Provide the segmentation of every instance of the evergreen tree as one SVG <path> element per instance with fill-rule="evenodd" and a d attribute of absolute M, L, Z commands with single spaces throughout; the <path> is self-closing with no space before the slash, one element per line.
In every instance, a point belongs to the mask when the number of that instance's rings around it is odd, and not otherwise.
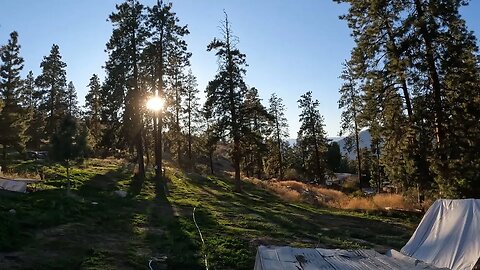
<path fill-rule="evenodd" d="M 301 125 L 297 139 L 298 144 L 302 152 L 303 161 L 305 173 L 307 177 L 313 177 L 316 182 L 325 183 L 326 166 L 325 161 L 325 154 L 327 150 L 327 141 L 324 129 L 324 122 L 323 117 L 318 110 L 319 104 L 318 100 L 313 100 L 311 91 L 307 91 L 298 101 L 298 106 L 301 111 L 299 118 Z"/>
<path fill-rule="evenodd" d="M 210 168 L 210 173 L 214 176 L 214 162 L 213 164 L 214 157 L 214 153 L 216 149 L 218 142 L 222 137 L 217 126 L 219 122 L 214 122 L 212 115 L 211 108 L 206 107 L 202 112 L 202 115 L 206 123 L 206 129 L 203 135 L 203 144 L 202 144 L 204 151 L 208 157 L 208 165 Z"/>
<path fill-rule="evenodd" d="M 201 117 L 201 113 L 199 109 L 199 91 L 197 87 L 198 86 L 195 78 L 190 69 L 187 75 L 185 94 L 185 99 L 183 104 L 184 124 L 186 129 L 187 141 L 187 155 L 189 162 L 189 166 L 193 166 L 194 159 L 193 154 L 194 136 L 197 135 L 200 128 Z"/>
<path fill-rule="evenodd" d="M 328 144 L 327 148 L 326 157 L 326 161 L 327 169 L 331 172 L 341 172 L 340 169 L 341 167 L 342 157 L 339 145 L 337 142 L 332 142 Z"/>
<path fill-rule="evenodd" d="M 270 168 L 274 168 L 275 174 L 277 178 L 282 179 L 284 178 L 284 173 L 285 169 L 284 158 L 285 141 L 288 136 L 288 124 L 287 120 L 285 116 L 285 107 L 282 98 L 278 97 L 275 93 L 270 96 L 269 102 L 269 107 L 268 112 L 272 117 L 271 125 L 270 129 L 272 131 L 270 135 L 269 141 L 272 146 L 273 147 L 269 147 L 270 151 L 270 155 L 268 159 L 268 163 Z"/>
<path fill-rule="evenodd" d="M 242 142 L 243 168 L 247 175 L 248 176 L 252 176 L 256 174 L 258 178 L 262 178 L 264 173 L 264 166 L 263 161 L 266 156 L 268 151 L 266 143 L 266 135 L 271 132 L 269 124 L 272 120 L 271 116 L 263 105 L 258 95 L 258 90 L 254 87 L 247 90 L 241 112 L 243 127 L 242 133 L 243 135 L 241 140 Z"/>
<path fill-rule="evenodd" d="M 142 13 L 143 9 L 143 5 L 133 0 L 128 0 L 120 4 L 116 5 L 116 12 L 112 13 L 109 18 L 114 27 L 111 38 L 107 44 L 107 52 L 110 54 L 106 64 L 107 73 L 106 90 L 114 91 L 115 95 L 114 100 L 124 100 L 123 122 L 122 131 L 130 147 L 135 148 L 136 152 L 138 167 L 138 176 L 143 179 L 145 175 L 144 160 L 144 151 L 143 134 L 144 130 L 143 119 L 143 100 L 145 96 L 144 90 L 139 87 L 140 80 L 139 67 L 140 56 L 145 42 L 146 34 L 144 25 L 145 17 Z M 122 108 L 113 108 L 109 116 L 112 118 L 119 117 L 114 114 L 119 112 Z"/>
<path fill-rule="evenodd" d="M 44 58 L 40 65 L 42 72 L 36 79 L 36 84 L 41 90 L 41 95 L 43 98 L 39 107 L 40 110 L 46 112 L 46 122 L 43 139 L 47 139 L 54 134 L 55 134 L 60 122 L 68 113 L 66 86 L 66 64 L 62 61 L 58 45 L 54 44 L 50 52 L 50 55 L 45 57 Z"/>
<path fill-rule="evenodd" d="M 184 145 L 184 135 L 181 124 L 182 120 L 182 111 L 183 113 L 182 105 L 185 98 L 187 85 L 187 75 L 183 73 L 185 69 L 189 64 L 190 53 L 186 53 L 186 46 L 177 47 L 177 46 L 170 48 L 167 60 L 167 64 L 165 69 L 166 73 L 166 95 L 169 106 L 169 114 L 167 118 L 170 126 L 169 131 L 170 139 L 175 149 L 175 154 L 178 164 L 182 164 L 182 149 Z"/>
<path fill-rule="evenodd" d="M 435 142 L 435 149 L 431 166 L 441 194 L 446 197 L 471 196 L 478 196 L 480 189 L 477 151 L 480 147 L 480 141 L 477 135 L 479 131 L 477 123 L 480 116 L 479 104 L 480 100 L 479 84 L 480 80 L 478 54 L 478 49 L 475 37 L 467 28 L 459 13 L 460 6 L 468 5 L 468 1 L 414 0 L 410 8 L 409 18 L 412 22 L 411 27 L 412 34 L 417 36 L 415 45 L 417 49 L 412 57 L 412 68 L 418 72 L 415 77 L 415 87 L 424 93 L 429 109 L 431 107 L 430 122 L 434 123 L 433 129 Z M 420 74 L 427 74 L 427 77 Z"/>
<path fill-rule="evenodd" d="M 180 76 L 179 71 L 190 63 L 188 61 L 190 55 L 187 51 L 187 45 L 183 38 L 189 34 L 188 27 L 179 25 L 179 19 L 172 10 L 172 4 L 157 0 L 157 4 L 147 10 L 147 19 L 146 23 L 148 30 L 148 40 L 144 51 L 143 62 L 146 76 L 151 84 L 152 93 L 157 92 L 160 97 L 165 99 L 172 96 L 171 93 L 182 89 L 178 87 L 170 88 L 170 95 L 167 96 L 167 83 L 174 86 L 178 86 L 179 78 L 174 76 Z M 163 155 L 162 157 L 163 132 L 165 116 L 162 112 L 159 118 L 159 123 L 155 123 L 153 128 L 159 142 L 159 151 L 156 155 L 156 163 L 161 171 Z M 178 134 L 180 122 L 180 105 L 172 110 L 178 113 L 179 118 L 172 118 L 176 121 L 170 123 Z M 169 62 L 174 62 L 175 66 L 166 67 Z M 181 104 L 181 99 L 177 99 L 175 104 Z M 171 103 L 166 101 L 167 110 Z M 177 147 L 177 155 L 181 151 Z M 180 146 L 180 141 L 176 141 L 178 146 Z M 182 138 L 174 138 L 177 140 Z"/>
<path fill-rule="evenodd" d="M 50 153 L 53 159 L 62 163 L 66 167 L 67 171 L 67 189 L 70 190 L 70 172 L 71 162 L 85 155 L 86 145 L 86 136 L 84 132 L 82 132 L 76 119 L 71 115 L 67 115 L 61 122 L 58 128 L 56 133 L 52 135 L 51 149 Z"/>
<path fill-rule="evenodd" d="M 443 196 L 457 196 L 479 193 L 477 168 L 466 164 L 478 164 L 473 154 L 480 142 L 469 136 L 478 132 L 474 123 L 479 120 L 480 112 L 473 108 L 478 108 L 478 85 L 479 77 L 477 53 L 478 49 L 473 34 L 467 30 L 465 23 L 459 14 L 459 8 L 463 5 L 467 5 L 468 1 L 415 0 L 411 1 L 368 1 L 338 0 L 350 4 L 349 13 L 342 17 L 348 21 L 357 45 L 352 54 L 352 63 L 364 84 L 367 113 L 362 112 L 364 119 L 378 119 L 379 133 L 383 141 L 381 159 L 387 175 L 392 179 L 402 179 L 402 184 L 407 188 L 416 185 L 420 190 L 432 187 L 432 179 L 435 178 L 440 192 Z"/>
<path fill-rule="evenodd" d="M 35 104 L 35 79 L 32 71 L 29 71 L 26 78 L 23 81 L 23 87 L 21 88 L 20 95 L 20 103 L 21 107 L 25 109 L 27 114 L 31 116 L 33 114 L 33 110 L 35 109 L 37 104 Z"/>
<path fill-rule="evenodd" d="M 32 71 L 30 71 L 24 81 L 24 85 L 21 93 L 23 103 L 22 108 L 23 106 L 26 111 L 28 122 L 26 131 L 27 139 L 26 146 L 31 149 L 40 149 L 41 145 L 45 143 L 41 138 L 44 138 L 45 120 L 46 115 L 44 111 L 39 109 L 42 103 L 43 99 L 43 95 L 42 91 L 37 88 L 35 83 L 35 79 Z"/>
<path fill-rule="evenodd" d="M 240 142 L 241 144 L 242 119 L 240 113 L 246 91 L 247 90 L 243 79 L 245 72 L 245 55 L 240 52 L 235 46 L 236 42 L 231 29 L 227 14 L 225 14 L 225 19 L 221 28 L 222 36 L 221 40 L 216 38 L 208 45 L 207 50 L 210 51 L 214 50 L 218 58 L 219 68 L 218 72 L 213 80 L 209 82 L 206 90 L 207 96 L 206 105 L 212 113 L 216 120 L 218 128 L 229 131 L 228 137 L 233 141 L 233 148 L 231 154 L 235 172 L 235 189 L 237 192 L 241 191 L 240 169 L 241 155 Z"/>
<path fill-rule="evenodd" d="M 339 90 L 340 94 L 340 98 L 338 102 L 339 109 L 343 109 L 341 116 L 341 130 L 340 137 L 343 133 L 347 133 L 346 142 L 347 142 L 345 146 L 347 151 L 351 152 L 354 145 L 355 149 L 357 164 L 357 171 L 360 187 L 363 187 L 362 170 L 361 172 L 362 165 L 360 151 L 359 133 L 361 128 L 360 124 L 360 115 L 362 108 L 361 94 L 356 82 L 354 71 L 347 61 L 343 65 L 343 70 L 340 77 L 344 82 Z"/>
<path fill-rule="evenodd" d="M 78 118 L 80 113 L 78 106 L 78 103 L 76 90 L 74 85 L 72 81 L 70 81 L 67 87 L 66 97 L 66 101 L 68 114 L 74 117 Z"/>
<path fill-rule="evenodd" d="M 96 74 L 93 74 L 88 85 L 89 90 L 85 97 L 85 106 L 86 110 L 85 115 L 85 121 L 87 126 L 90 131 L 93 140 L 92 145 L 94 149 L 98 146 L 101 140 L 102 132 L 103 131 L 101 114 L 102 110 L 101 89 L 102 89 L 101 85 L 100 80 Z"/>
<path fill-rule="evenodd" d="M 6 148 L 10 146 L 14 147 L 18 152 L 22 152 L 24 150 L 26 138 L 24 134 L 25 132 L 25 120 L 20 100 L 19 99 L 23 83 L 20 76 L 20 73 L 23 68 L 23 59 L 19 54 L 20 50 L 20 46 L 18 43 L 18 36 L 17 32 L 12 32 L 7 44 L 1 47 L 0 52 L 0 58 L 2 62 L 0 66 L 0 98 L 2 99 L 3 107 L 0 113 L 0 125 L 1 129 L 0 136 L 0 143 L 3 147 L 3 158 L 6 159 Z"/>

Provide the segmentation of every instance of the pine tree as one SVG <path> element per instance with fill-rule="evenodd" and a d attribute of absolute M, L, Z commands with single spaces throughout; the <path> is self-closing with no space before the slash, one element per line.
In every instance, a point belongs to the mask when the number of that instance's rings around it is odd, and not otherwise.
<path fill-rule="evenodd" d="M 359 133 L 361 128 L 360 123 L 359 116 L 362 109 L 362 105 L 360 89 L 358 87 L 355 80 L 355 75 L 349 63 L 345 62 L 343 65 L 343 70 L 340 77 L 344 82 L 340 89 L 339 109 L 343 109 L 341 116 L 341 129 L 342 133 L 348 133 L 346 148 L 350 152 L 353 147 L 352 142 L 354 142 L 357 162 L 357 171 L 360 187 L 363 187 L 362 174 L 361 170 L 362 166 L 360 151 Z"/>
<path fill-rule="evenodd" d="M 216 120 L 218 128 L 229 131 L 229 137 L 233 143 L 233 147 L 231 155 L 235 173 L 235 191 L 240 192 L 241 188 L 240 172 L 241 152 L 240 145 L 242 136 L 241 131 L 242 125 L 240 112 L 246 91 L 247 90 L 243 79 L 245 72 L 245 55 L 240 52 L 235 46 L 236 42 L 231 29 L 227 14 L 225 12 L 225 19 L 221 27 L 222 39 L 215 38 L 207 47 L 208 51 L 216 50 L 216 56 L 218 57 L 219 69 L 213 80 L 209 82 L 206 90 L 207 96 L 206 105 L 212 113 Z"/>
<path fill-rule="evenodd" d="M 312 93 L 313 92 L 309 91 L 298 100 L 298 106 L 301 111 L 299 118 L 301 125 L 298 135 L 297 141 L 302 150 L 306 175 L 308 177 L 313 177 L 316 182 L 320 182 L 321 184 L 325 184 L 326 165 L 325 162 L 325 154 L 327 150 L 327 141 L 324 129 L 324 122 L 323 117 L 318 110 L 319 104 L 318 100 L 313 100 Z"/>
<path fill-rule="evenodd" d="M 25 119 L 19 98 L 23 83 L 20 76 L 20 73 L 23 68 L 23 58 L 19 56 L 20 46 L 18 43 L 18 36 L 17 32 L 12 32 L 7 44 L 1 47 L 0 52 L 0 58 L 2 62 L 0 66 L 0 96 L 2 100 L 3 107 L 0 113 L 0 125 L 1 129 L 0 136 L 0 143 L 3 147 L 3 158 L 6 159 L 6 149 L 9 145 L 13 147 L 19 152 L 24 151 L 26 138 L 24 134 L 25 130 Z"/>
<path fill-rule="evenodd" d="M 28 75 L 24 81 L 24 85 L 21 93 L 23 104 L 24 110 L 26 110 L 28 121 L 26 132 L 27 139 L 26 146 L 31 149 L 35 149 L 38 150 L 45 143 L 44 139 L 45 121 L 46 115 L 44 110 L 39 109 L 42 103 L 43 99 L 43 91 L 42 91 L 36 87 L 35 78 L 32 71 L 29 71 Z"/>
<path fill-rule="evenodd" d="M 480 113 L 473 108 L 478 108 L 478 86 L 479 77 L 477 53 L 478 49 L 473 34 L 467 30 L 465 23 L 459 14 L 459 8 L 463 5 L 467 5 L 468 1 L 415 0 L 411 1 L 369 1 L 339 0 L 350 4 L 349 13 L 342 17 L 348 21 L 357 45 L 352 54 L 352 61 L 366 88 L 365 102 L 370 112 L 364 119 L 378 119 L 378 124 L 383 142 L 382 158 L 385 171 L 389 177 L 402 180 L 405 187 L 417 186 L 419 190 L 432 187 L 434 177 L 441 194 L 448 197 L 479 193 L 480 187 L 474 179 L 478 178 L 476 167 L 466 164 L 478 164 L 473 153 L 479 144 L 471 135 L 478 132 L 474 123 L 478 120 Z"/>
<path fill-rule="evenodd" d="M 441 193 L 444 197 L 473 196 L 480 194 L 479 174 L 477 166 L 478 158 L 477 152 L 480 145 L 480 141 L 476 138 L 479 131 L 476 124 L 480 116 L 479 105 L 479 72 L 478 49 L 475 37 L 467 28 L 464 20 L 460 17 L 459 10 L 462 5 L 467 5 L 468 1 L 446 1 L 432 0 L 428 1 L 414 0 L 409 18 L 412 22 L 412 33 L 418 37 L 416 45 L 418 49 L 412 57 L 415 69 L 421 74 L 427 74 L 428 77 L 417 76 L 417 80 L 415 86 L 424 91 L 428 105 L 431 110 L 435 142 L 435 148 L 432 165 L 432 170 L 436 174 L 435 178 Z"/>
<path fill-rule="evenodd" d="M 124 100 L 124 107 L 122 132 L 127 139 L 128 144 L 131 148 L 135 148 L 136 152 L 138 167 L 138 176 L 143 179 L 145 175 L 143 132 L 144 132 L 143 117 L 143 107 L 142 101 L 145 95 L 144 91 L 139 86 L 140 81 L 139 66 L 140 56 L 145 42 L 146 34 L 144 23 L 145 17 L 143 13 L 143 5 L 133 0 L 128 0 L 120 4 L 116 5 L 116 12 L 112 13 L 109 18 L 114 27 L 111 38 L 107 44 L 107 51 L 109 55 L 106 66 L 108 76 L 106 82 L 107 88 L 115 94 L 114 100 Z M 109 116 L 112 118 L 118 117 L 113 114 L 121 110 L 121 108 L 113 108 Z"/>
<path fill-rule="evenodd" d="M 261 102 L 261 100 L 258 95 L 258 90 L 252 86 L 246 93 L 243 106 L 241 110 L 242 124 L 243 122 L 242 150 L 244 169 L 248 176 L 253 176 L 256 174 L 258 178 L 262 178 L 264 173 L 264 164 L 263 162 L 266 157 L 268 151 L 266 143 L 266 136 L 271 132 L 269 124 L 273 119 Z"/>
<path fill-rule="evenodd" d="M 93 74 L 88 85 L 89 90 L 85 97 L 85 106 L 86 110 L 85 115 L 85 121 L 88 128 L 93 138 L 92 146 L 94 150 L 98 147 L 101 140 L 103 130 L 101 114 L 102 110 L 101 89 L 101 85 L 99 77 L 95 74 Z"/>
<path fill-rule="evenodd" d="M 331 172 L 340 172 L 342 157 L 339 144 L 336 142 L 329 142 L 327 148 L 326 157 L 326 161 L 327 169 Z"/>
<path fill-rule="evenodd" d="M 51 149 L 50 154 L 54 160 L 63 163 L 67 170 L 67 190 L 70 190 L 70 172 L 71 162 L 85 155 L 86 145 L 86 136 L 82 132 L 76 119 L 72 115 L 68 115 L 64 117 L 59 125 L 56 133 L 52 137 L 52 145 Z"/>
<path fill-rule="evenodd" d="M 148 30 L 148 40 L 144 52 L 143 60 L 144 71 L 151 85 L 152 93 L 157 93 L 161 98 L 166 99 L 172 95 L 167 95 L 167 82 L 171 85 L 177 86 L 178 80 L 173 76 L 178 76 L 182 75 L 178 71 L 189 64 L 188 60 L 190 55 L 187 51 L 187 45 L 183 38 L 189 34 L 188 27 L 179 25 L 179 19 L 172 10 L 172 4 L 157 0 L 157 4 L 147 10 L 147 18 L 146 23 Z M 155 121 L 153 129 L 158 139 L 159 146 L 155 148 L 159 151 L 155 154 L 156 160 L 156 165 L 160 171 L 162 166 L 163 152 L 162 145 L 164 140 L 163 135 L 164 124 L 166 116 L 162 111 L 157 124 Z M 178 134 L 180 121 L 170 122 Z M 173 61 L 177 64 L 175 68 L 168 68 L 167 63 Z M 177 112 L 180 120 L 180 107 L 178 106 L 172 111 Z M 170 88 L 170 93 L 180 90 L 180 88 Z M 167 112 L 171 104 L 171 102 L 166 102 Z M 181 100 L 177 99 L 177 104 L 180 104 Z M 181 143 L 177 140 L 177 146 Z M 177 147 L 177 156 L 179 151 Z M 178 120 L 175 116 L 174 120 Z"/>
<path fill-rule="evenodd" d="M 78 119 L 80 112 L 78 107 L 78 103 L 76 90 L 74 85 L 72 81 L 71 80 L 67 86 L 66 98 L 66 102 L 68 114 Z"/>
<path fill-rule="evenodd" d="M 214 122 L 213 120 L 211 108 L 210 109 L 207 105 L 202 112 L 202 116 L 206 123 L 206 128 L 202 137 L 204 142 L 202 144 L 204 152 L 208 157 L 208 165 L 210 168 L 210 173 L 214 176 L 214 162 L 213 164 L 214 157 L 214 153 L 216 149 L 218 142 L 221 138 L 221 134 L 220 134 L 218 126 L 218 122 Z"/>
<path fill-rule="evenodd" d="M 66 64 L 62 61 L 58 45 L 54 44 L 50 52 L 50 55 L 45 57 L 44 58 L 40 65 L 42 72 L 36 79 L 36 84 L 41 90 L 41 95 L 43 98 L 39 107 L 40 110 L 46 112 L 46 123 L 44 133 L 44 139 L 47 139 L 55 133 L 59 125 L 60 121 L 68 115 L 66 87 Z"/>
<path fill-rule="evenodd" d="M 187 155 L 189 162 L 189 167 L 194 166 L 193 147 L 194 143 L 193 141 L 195 135 L 198 135 L 198 132 L 201 127 L 201 113 L 199 105 L 199 92 L 198 87 L 195 76 L 192 73 L 190 69 L 186 80 L 185 88 L 185 97 L 182 111 L 184 115 L 184 125 L 186 129 L 187 141 Z"/>
<path fill-rule="evenodd" d="M 175 149 L 175 154 L 178 164 L 182 164 L 182 149 L 184 145 L 184 135 L 182 131 L 181 121 L 182 119 L 182 104 L 186 94 L 187 82 L 187 75 L 185 74 L 185 70 L 189 65 L 189 61 L 190 53 L 186 52 L 186 46 L 172 46 L 169 51 L 169 54 L 167 58 L 167 64 L 165 69 L 166 81 L 166 95 L 168 102 L 169 114 L 166 118 L 170 120 L 166 123 L 170 126 L 169 131 L 170 139 Z"/>
<path fill-rule="evenodd" d="M 272 116 L 271 127 L 270 126 L 271 132 L 269 140 L 273 147 L 270 148 L 269 167 L 274 169 L 276 177 L 280 179 L 284 179 L 284 173 L 285 169 L 284 158 L 285 141 L 288 136 L 288 124 L 287 120 L 285 116 L 285 107 L 282 98 L 278 97 L 275 93 L 270 96 L 269 102 L 269 106 L 268 113 Z"/>
<path fill-rule="evenodd" d="M 32 71 L 29 71 L 26 78 L 23 81 L 23 85 L 20 92 L 20 103 L 21 107 L 25 109 L 28 115 L 32 115 L 33 111 L 36 107 L 35 100 L 35 79 Z"/>

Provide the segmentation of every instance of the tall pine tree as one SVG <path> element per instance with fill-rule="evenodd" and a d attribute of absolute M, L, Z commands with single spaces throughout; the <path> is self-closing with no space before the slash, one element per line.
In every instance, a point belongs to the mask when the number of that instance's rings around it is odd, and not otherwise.
<path fill-rule="evenodd" d="M 228 135 L 233 144 L 231 155 L 235 173 L 235 189 L 237 192 L 241 191 L 240 167 L 241 157 L 241 153 L 242 119 L 240 113 L 244 98 L 247 89 L 243 79 L 246 64 L 245 57 L 236 46 L 236 40 L 232 33 L 231 26 L 226 13 L 225 18 L 221 27 L 222 39 L 215 38 L 207 47 L 208 51 L 216 51 L 216 56 L 218 57 L 219 69 L 213 80 L 209 82 L 206 90 L 207 96 L 206 106 L 215 118 L 217 123 L 218 128 L 229 131 Z"/>
<path fill-rule="evenodd" d="M 318 100 L 314 100 L 312 96 L 312 92 L 308 90 L 298 101 L 298 106 L 301 111 L 299 118 L 301 125 L 298 134 L 297 142 L 299 145 L 303 153 L 303 163 L 306 177 L 313 177 L 315 182 L 325 184 L 326 165 L 325 158 L 325 154 L 327 150 L 327 143 L 326 134 L 324 130 L 324 122 L 323 117 L 318 110 L 319 104 Z"/>
<path fill-rule="evenodd" d="M 347 142 L 346 147 L 349 153 L 352 149 L 355 145 L 355 150 L 357 162 L 357 171 L 360 187 L 363 187 L 362 174 L 361 170 L 362 166 L 360 151 L 359 133 L 361 128 L 359 118 L 362 107 L 362 103 L 360 94 L 360 90 L 357 85 L 354 72 L 348 62 L 343 63 L 343 70 L 340 77 L 344 82 L 339 90 L 340 94 L 340 98 L 338 102 L 339 109 L 343 109 L 341 116 L 341 137 L 342 133 L 347 133 Z"/>
<path fill-rule="evenodd" d="M 66 83 L 66 65 L 62 60 L 58 45 L 54 44 L 50 52 L 49 56 L 45 56 L 40 65 L 42 72 L 36 79 L 36 85 L 40 88 L 43 99 L 41 102 L 39 109 L 46 113 L 46 123 L 44 131 L 44 139 L 49 139 L 57 130 L 60 123 L 68 113 Z"/>
<path fill-rule="evenodd" d="M 143 179 L 145 175 L 143 134 L 144 130 L 143 119 L 143 102 L 145 95 L 145 91 L 139 87 L 140 80 L 139 67 L 140 56 L 145 42 L 146 34 L 144 22 L 143 5 L 134 0 L 128 0 L 116 6 L 117 11 L 108 16 L 114 27 L 111 38 L 107 44 L 107 50 L 109 57 L 106 64 L 107 74 L 106 85 L 116 94 L 113 100 L 120 100 L 123 95 L 124 102 L 123 121 L 122 132 L 127 139 L 129 146 L 135 149 L 138 167 L 138 176 Z M 118 112 L 121 108 L 114 108 L 113 114 Z M 109 117 L 116 117 L 114 114 Z"/>
<path fill-rule="evenodd" d="M 93 147 L 96 151 L 101 140 L 102 133 L 103 131 L 101 114 L 102 110 L 101 89 L 101 85 L 99 77 L 95 74 L 93 74 L 87 86 L 89 88 L 88 92 L 85 97 L 85 106 L 86 110 L 85 115 L 85 121 L 88 128 L 93 139 Z"/>
<path fill-rule="evenodd" d="M 269 147 L 270 151 L 270 155 L 268 159 L 268 167 L 272 169 L 276 173 L 276 177 L 280 179 L 284 179 L 285 165 L 284 159 L 285 145 L 285 141 L 288 136 L 288 124 L 287 120 L 285 116 L 285 107 L 282 98 L 278 97 L 275 93 L 270 96 L 269 102 L 269 107 L 268 111 L 272 118 L 271 125 L 271 132 L 269 142 L 273 147 Z"/>
<path fill-rule="evenodd" d="M 17 32 L 12 32 L 7 44 L 1 47 L 0 52 L 0 58 L 2 62 L 0 66 L 0 96 L 3 102 L 3 107 L 0 113 L 0 125 L 1 129 L 0 136 L 0 143 L 3 147 L 3 158 L 6 159 L 6 148 L 9 146 L 14 147 L 18 152 L 22 152 L 24 150 L 26 138 L 24 134 L 26 126 L 25 125 L 25 119 L 19 98 L 23 84 L 20 75 L 20 73 L 23 68 L 23 58 L 19 55 L 20 51 L 20 46 L 18 43 L 18 36 Z"/>

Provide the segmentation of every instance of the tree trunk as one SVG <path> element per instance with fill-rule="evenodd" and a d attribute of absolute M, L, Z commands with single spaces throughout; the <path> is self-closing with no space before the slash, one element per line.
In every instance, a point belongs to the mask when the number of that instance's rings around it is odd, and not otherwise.
<path fill-rule="evenodd" d="M 139 105 L 133 107 L 138 111 L 134 112 L 135 120 L 138 124 L 138 132 L 135 137 L 137 154 L 138 170 L 138 175 L 142 180 L 145 176 L 144 154 L 143 143 L 143 123 L 142 118 L 140 114 Z M 138 77 L 137 54 L 137 48 L 136 33 L 138 26 L 135 20 L 135 24 L 131 38 L 132 53 L 133 59 L 132 57 L 133 73 L 134 93 L 133 97 L 136 103 L 139 103 L 141 95 L 138 85 Z M 135 2 L 133 2 L 132 12 L 135 10 Z M 132 14 L 134 18 L 136 14 Z"/>
<path fill-rule="evenodd" d="M 449 178 L 447 175 L 447 168 L 445 168 L 446 161 L 446 157 L 443 152 L 443 148 L 445 133 L 442 125 L 444 120 L 443 113 L 443 108 L 441 99 L 442 89 L 436 65 L 435 63 L 434 50 L 430 34 L 427 28 L 424 12 L 420 0 L 415 0 L 415 6 L 419 20 L 420 31 L 425 47 L 426 60 L 430 82 L 433 90 L 434 102 L 434 106 L 433 106 L 435 118 L 434 120 L 435 126 L 436 143 L 437 151 L 439 150 L 440 165 L 439 172 L 440 176 L 444 181 L 449 182 Z"/>
<path fill-rule="evenodd" d="M 210 151 L 209 154 L 209 161 L 211 174 L 214 175 L 213 160 L 213 151 Z"/>
<path fill-rule="evenodd" d="M 358 126 L 356 118 L 356 116 L 354 116 L 355 118 L 354 122 L 355 134 L 356 151 L 357 155 L 357 165 L 358 175 L 360 190 L 363 188 L 363 180 L 361 168 L 362 168 L 361 156 L 359 142 L 359 135 Z"/>
<path fill-rule="evenodd" d="M 192 169 L 193 167 L 192 148 L 192 139 L 191 120 L 191 106 L 189 101 L 188 121 L 188 150 L 189 168 Z"/>
<path fill-rule="evenodd" d="M 146 167 L 148 168 L 150 164 L 150 153 L 146 133 L 147 132 L 143 133 L 143 139 L 145 152 L 146 160 Z"/>
<path fill-rule="evenodd" d="M 410 95 L 408 89 L 405 77 L 405 71 L 403 70 L 399 70 L 400 67 L 397 67 L 397 75 L 400 82 L 403 93 L 405 104 L 407 110 L 407 114 L 410 121 L 412 121 L 413 111 L 411 103 Z M 399 49 L 395 41 L 395 39 L 394 35 L 390 26 L 390 23 L 387 21 L 386 23 L 387 31 L 390 43 L 391 43 L 392 52 L 396 58 L 397 62 L 400 62 L 400 57 L 401 57 Z"/>
<path fill-rule="evenodd" d="M 181 165 L 182 161 L 181 160 L 181 145 L 182 139 L 180 125 L 180 103 L 179 105 L 180 96 L 178 86 L 178 79 L 176 78 L 174 79 L 176 80 L 175 87 L 175 127 L 177 139 L 176 140 L 177 144 L 176 147 L 177 159 L 178 165 Z"/>
<path fill-rule="evenodd" d="M 67 179 L 67 192 L 70 192 L 71 188 L 70 177 L 70 164 L 68 160 L 66 162 Z"/>
<path fill-rule="evenodd" d="M 426 60 L 427 64 L 430 83 L 433 89 L 434 97 L 435 126 L 436 138 L 437 143 L 440 145 L 443 143 L 444 132 L 443 131 L 442 125 L 443 116 L 441 100 L 441 86 L 435 62 L 434 54 L 434 50 L 431 38 L 427 28 L 424 16 L 424 12 L 421 4 L 419 0 L 415 0 L 415 5 L 416 9 L 420 22 L 420 32 L 425 45 Z"/>
<path fill-rule="evenodd" d="M 240 158 L 241 160 L 240 153 L 240 143 L 238 138 L 234 138 L 234 147 L 233 151 L 234 151 L 233 156 L 235 175 L 235 191 L 237 192 L 241 192 L 242 190 L 242 188 L 240 176 Z"/>
<path fill-rule="evenodd" d="M 324 177 L 321 167 L 320 162 L 320 156 L 317 137 L 315 125 L 313 122 L 312 127 L 312 131 L 314 139 L 314 143 L 315 159 L 316 170 L 316 174 L 319 178 L 322 184 L 325 184 Z M 313 116 L 312 119 L 314 119 Z"/>
<path fill-rule="evenodd" d="M 159 127 L 158 129 L 159 113 L 155 111 L 154 120 L 154 133 L 155 161 L 155 175 L 157 184 L 160 183 L 161 179 L 161 172 L 162 174 L 161 168 L 162 164 L 161 163 L 161 147 L 159 139 Z"/>
<path fill-rule="evenodd" d="M 280 131 L 278 115 L 277 115 L 276 116 L 276 129 L 277 145 L 278 149 L 279 167 L 279 179 L 283 179 L 284 177 L 283 165 L 282 148 L 280 135 Z M 276 111 L 276 115 L 277 113 Z"/>

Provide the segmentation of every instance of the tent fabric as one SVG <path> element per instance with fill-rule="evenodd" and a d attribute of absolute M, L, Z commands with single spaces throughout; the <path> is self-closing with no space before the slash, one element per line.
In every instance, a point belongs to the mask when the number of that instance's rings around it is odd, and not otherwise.
<path fill-rule="evenodd" d="M 416 230 L 408 242 L 401 250 L 403 254 L 434 265 L 438 267 L 445 267 L 454 270 L 468 270 L 473 269 L 480 256 L 480 200 L 470 199 L 462 200 L 438 200 L 431 206 L 422 219 Z"/>
<path fill-rule="evenodd" d="M 10 180 L 2 179 L 0 179 L 0 190 L 5 190 L 17 192 L 26 193 L 27 184 L 26 182 Z"/>
<path fill-rule="evenodd" d="M 349 250 L 313 248 L 294 248 L 286 246 L 281 247 L 275 246 L 259 246 L 257 252 L 254 270 L 402 270 L 432 270 L 438 268 L 408 257 L 393 250 L 390 256 L 383 255 L 371 249 L 357 250 Z"/>

